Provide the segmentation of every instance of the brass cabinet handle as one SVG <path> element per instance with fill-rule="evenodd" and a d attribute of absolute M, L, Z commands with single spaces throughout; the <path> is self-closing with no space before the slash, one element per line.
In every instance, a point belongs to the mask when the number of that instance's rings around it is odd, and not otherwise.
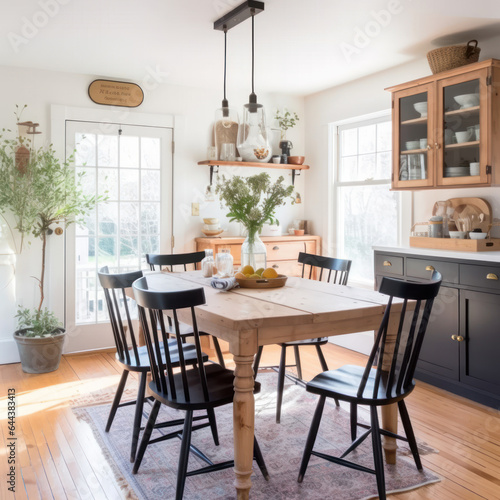
<path fill-rule="evenodd" d="M 271 249 L 274 250 L 279 250 L 279 246 L 275 246 Z"/>
<path fill-rule="evenodd" d="M 457 337 L 457 341 L 460 342 L 464 341 L 464 337 L 460 335 L 458 336 Z"/>
<path fill-rule="evenodd" d="M 425 270 L 428 271 L 433 271 L 431 272 L 435 271 L 435 268 L 433 266 L 429 265 L 427 266 L 426 266 Z"/>
<path fill-rule="evenodd" d="M 491 280 L 497 280 L 499 279 L 497 275 L 493 273 L 489 273 L 488 275 L 487 273 L 486 279 Z"/>
<path fill-rule="evenodd" d="M 435 149 L 439 149 L 440 147 L 440 145 L 436 142 L 434 146 L 435 146 Z"/>
<path fill-rule="evenodd" d="M 386 261 L 383 262 L 383 266 L 392 266 L 392 263 L 391 262 L 386 260 Z"/>
<path fill-rule="evenodd" d="M 451 338 L 452 340 L 457 341 L 458 337 L 457 335 L 452 335 Z"/>
<path fill-rule="evenodd" d="M 429 143 L 427 146 L 428 151 L 429 150 L 433 149 L 432 148 L 432 147 Z"/>
<path fill-rule="evenodd" d="M 272 266 L 272 267 L 276 269 L 279 268 L 279 265 L 275 264 Z"/>

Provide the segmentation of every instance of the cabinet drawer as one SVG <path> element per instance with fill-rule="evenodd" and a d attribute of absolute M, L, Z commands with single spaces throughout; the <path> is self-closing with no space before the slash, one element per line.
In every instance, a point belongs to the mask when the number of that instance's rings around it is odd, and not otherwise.
<path fill-rule="evenodd" d="M 496 290 L 500 290 L 500 267 L 492 266 L 483 266 L 462 264 L 460 267 L 460 284 Z"/>
<path fill-rule="evenodd" d="M 419 278 L 424 279 L 429 279 L 433 270 L 440 272 L 444 282 L 453 283 L 459 283 L 459 265 L 455 263 L 436 261 L 428 259 L 421 259 L 407 258 L 407 268 L 406 273 L 407 277 Z"/>
<path fill-rule="evenodd" d="M 394 275 L 403 276 L 403 257 L 381 254 L 375 254 L 375 274 L 380 275 L 388 275 L 386 274 Z"/>
<path fill-rule="evenodd" d="M 304 241 L 299 241 L 295 242 L 280 242 L 266 243 L 267 255 L 267 261 L 290 260 L 294 260 L 298 259 L 298 254 L 305 251 L 306 247 Z"/>
<path fill-rule="evenodd" d="M 267 267 L 271 267 L 275 269 L 279 274 L 283 274 L 287 276 L 295 276 L 300 277 L 302 272 L 302 266 L 297 260 L 291 261 L 271 261 L 267 260 Z"/>

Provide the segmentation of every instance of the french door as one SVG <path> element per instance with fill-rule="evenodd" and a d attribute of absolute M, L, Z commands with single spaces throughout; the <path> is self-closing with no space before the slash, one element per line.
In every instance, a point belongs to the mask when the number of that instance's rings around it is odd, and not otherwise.
<path fill-rule="evenodd" d="M 107 196 L 107 201 L 97 203 L 82 225 L 69 226 L 66 237 L 66 322 L 68 339 L 65 351 L 70 352 L 114 346 L 103 292 L 98 280 L 97 271 L 105 265 L 112 272 L 125 272 L 146 268 L 145 253 L 170 253 L 172 237 L 172 128 L 166 128 L 72 121 L 66 121 L 66 151 L 68 157 L 73 151 L 76 175 L 83 173 L 83 188 L 86 193 Z"/>

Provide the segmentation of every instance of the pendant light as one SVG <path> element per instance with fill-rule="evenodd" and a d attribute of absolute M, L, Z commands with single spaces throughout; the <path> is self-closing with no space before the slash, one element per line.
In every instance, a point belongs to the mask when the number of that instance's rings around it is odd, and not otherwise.
<path fill-rule="evenodd" d="M 229 108 L 229 104 L 226 95 L 226 79 L 227 57 L 227 27 L 224 27 L 224 34 L 224 96 L 222 102 L 222 107 L 216 110 L 215 114 L 214 135 L 214 142 L 217 149 L 217 159 L 225 161 L 235 161 L 236 155 L 236 145 L 238 130 L 238 126 L 239 122 L 236 110 Z"/>
<path fill-rule="evenodd" d="M 252 89 L 248 103 L 244 105 L 242 122 L 239 128 L 237 145 L 239 153 L 243 160 L 249 162 L 268 162 L 272 155 L 272 151 L 269 140 L 269 132 L 266 128 L 266 122 L 265 111 L 263 105 L 258 103 L 254 88 L 255 48 L 254 49 L 255 31 L 254 25 L 255 15 L 255 10 L 251 8 L 252 36 Z"/>

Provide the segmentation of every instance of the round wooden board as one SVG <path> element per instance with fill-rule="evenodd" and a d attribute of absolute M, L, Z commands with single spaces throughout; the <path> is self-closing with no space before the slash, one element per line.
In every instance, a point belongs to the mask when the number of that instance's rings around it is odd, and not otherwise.
<path fill-rule="evenodd" d="M 452 198 L 447 200 L 449 204 L 454 210 L 452 217 L 453 221 L 459 218 L 472 217 L 473 215 L 475 219 L 474 226 L 481 228 L 483 232 L 487 232 L 492 221 L 492 212 L 490 204 L 486 200 L 479 198 L 472 197 L 470 198 Z M 438 203 L 435 203 L 433 208 L 432 215 L 436 215 L 438 208 Z M 484 215 L 484 219 L 482 223 L 479 222 L 479 216 L 482 212 Z"/>
<path fill-rule="evenodd" d="M 279 274 L 277 278 L 268 279 L 264 278 L 258 279 L 252 279 L 248 278 L 246 279 L 236 278 L 236 280 L 239 284 L 241 288 L 259 288 L 257 289 L 274 288 L 282 287 L 286 284 L 287 276 Z"/>

